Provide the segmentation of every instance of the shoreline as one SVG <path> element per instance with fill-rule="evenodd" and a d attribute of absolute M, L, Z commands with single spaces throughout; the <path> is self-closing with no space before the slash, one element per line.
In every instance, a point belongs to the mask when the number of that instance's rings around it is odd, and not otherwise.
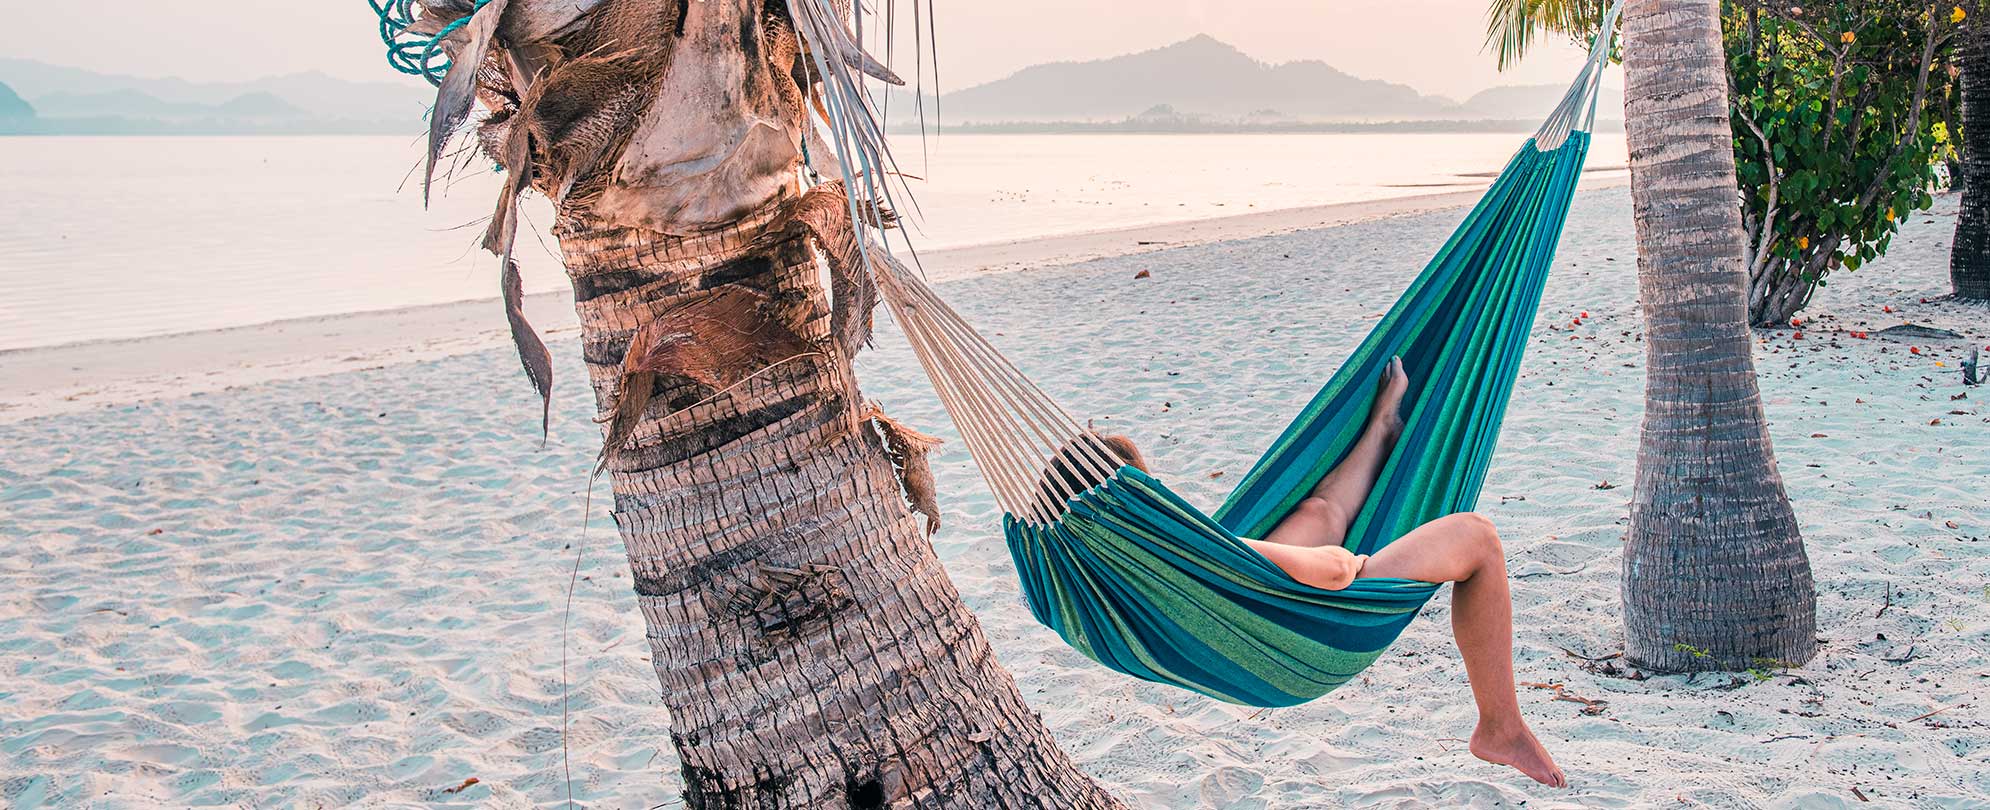
<path fill-rule="evenodd" d="M 199 331 L 0 350 L 0 423 L 230 389 L 247 385 L 439 359 L 506 345 L 508 332 L 496 297 L 318 316 Z M 1019 272 L 1176 248 L 1326 228 L 1468 206 L 1476 202 L 1484 188 L 1474 185 L 1458 190 L 1276 210 L 942 249 L 920 254 L 921 263 L 937 284 L 985 275 Z M 577 330 L 569 289 L 526 295 L 524 305 L 528 319 L 548 339 Z M 1600 167 L 1583 178 L 1582 191 L 1620 187 L 1629 181 L 1618 167 Z"/>

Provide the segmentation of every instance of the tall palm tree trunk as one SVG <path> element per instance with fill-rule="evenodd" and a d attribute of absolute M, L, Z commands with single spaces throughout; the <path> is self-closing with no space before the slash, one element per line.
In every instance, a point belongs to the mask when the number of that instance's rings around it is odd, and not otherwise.
<path fill-rule="evenodd" d="M 981 807 L 1106 808 L 1119 806 L 1064 756 L 996 660 L 975 618 L 965 609 L 923 534 L 924 521 L 908 511 L 876 428 L 860 417 L 861 398 L 846 357 L 834 350 L 795 355 L 716 395 L 682 377 L 660 374 L 628 447 L 610 458 L 615 509 L 680 758 L 687 805 L 694 808 L 795 807 Z M 687 238 L 567 220 L 557 230 L 577 297 L 585 358 L 602 415 L 613 411 L 624 352 L 638 326 L 649 319 L 734 287 L 764 295 L 786 325 L 818 347 L 827 345 L 829 308 L 807 237 L 761 238 L 770 214 L 754 213 L 714 235 Z"/>
<path fill-rule="evenodd" d="M 1627 0 L 1624 18 L 1627 129 L 1637 241 L 1639 296 L 1646 329 L 1647 389 L 1622 579 L 1627 657 L 1641 666 L 1669 670 L 1748 667 L 1764 659 L 1795 665 L 1815 652 L 1813 583 L 1807 556 L 1775 463 L 1752 361 L 1739 214 L 1717 0 Z"/>
<path fill-rule="evenodd" d="M 1961 203 L 1952 248 L 1950 269 L 1953 291 L 1958 298 L 1990 301 L 1990 20 L 1968 17 L 1959 43 L 1961 111 Z M 1985 12 L 1988 4 L 1977 3 L 1970 6 L 1978 13 Z"/>

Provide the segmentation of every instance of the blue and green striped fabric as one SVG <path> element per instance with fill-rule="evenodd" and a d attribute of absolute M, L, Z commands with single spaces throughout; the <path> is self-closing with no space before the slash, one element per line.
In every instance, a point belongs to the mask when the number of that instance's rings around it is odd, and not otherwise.
<path fill-rule="evenodd" d="M 1473 508 L 1481 489 L 1545 282 L 1589 144 L 1589 134 L 1577 130 L 1554 150 L 1540 151 L 1529 140 L 1434 259 L 1214 514 L 1205 515 L 1148 475 L 1130 467 L 1070 501 L 1068 513 L 1050 526 L 1005 518 L 1005 531 L 1032 613 L 1074 647 L 1114 670 L 1240 704 L 1283 707 L 1315 699 L 1347 681 L 1381 655 L 1438 587 L 1411 580 L 1364 578 L 1337 592 L 1301 585 L 1237 538 L 1264 536 L 1348 453 L 1361 432 L 1382 370 L 1392 356 L 1401 356 L 1411 381 L 1405 401 L 1406 429 L 1346 542 L 1352 551 L 1369 555 L 1424 522 Z"/>

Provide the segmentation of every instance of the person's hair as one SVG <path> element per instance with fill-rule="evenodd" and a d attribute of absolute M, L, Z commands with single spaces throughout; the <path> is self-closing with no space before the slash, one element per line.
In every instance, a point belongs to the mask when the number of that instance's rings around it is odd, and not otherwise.
<path fill-rule="evenodd" d="M 1053 455 L 1038 483 L 1037 494 L 1044 503 L 1060 509 L 1070 494 L 1081 493 L 1104 482 L 1106 478 L 1097 471 L 1101 461 L 1109 462 L 1116 461 L 1118 465 L 1131 466 L 1144 472 L 1149 472 L 1146 461 L 1136 445 L 1127 436 L 1087 432 L 1063 444 Z"/>

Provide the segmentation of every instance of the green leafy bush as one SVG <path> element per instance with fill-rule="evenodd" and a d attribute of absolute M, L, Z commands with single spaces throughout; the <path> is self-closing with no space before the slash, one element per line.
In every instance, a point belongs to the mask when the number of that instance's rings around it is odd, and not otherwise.
<path fill-rule="evenodd" d="M 1760 327 L 1788 322 L 1839 267 L 1852 271 L 1884 253 L 1902 218 L 1931 205 L 1937 164 L 1947 156 L 1946 121 L 1952 82 L 1953 35 L 1966 15 L 1954 5 L 1896 0 L 1831 2 L 1797 5 L 1727 0 L 1723 6 L 1735 154 L 1745 226 L 1751 322 Z"/>

